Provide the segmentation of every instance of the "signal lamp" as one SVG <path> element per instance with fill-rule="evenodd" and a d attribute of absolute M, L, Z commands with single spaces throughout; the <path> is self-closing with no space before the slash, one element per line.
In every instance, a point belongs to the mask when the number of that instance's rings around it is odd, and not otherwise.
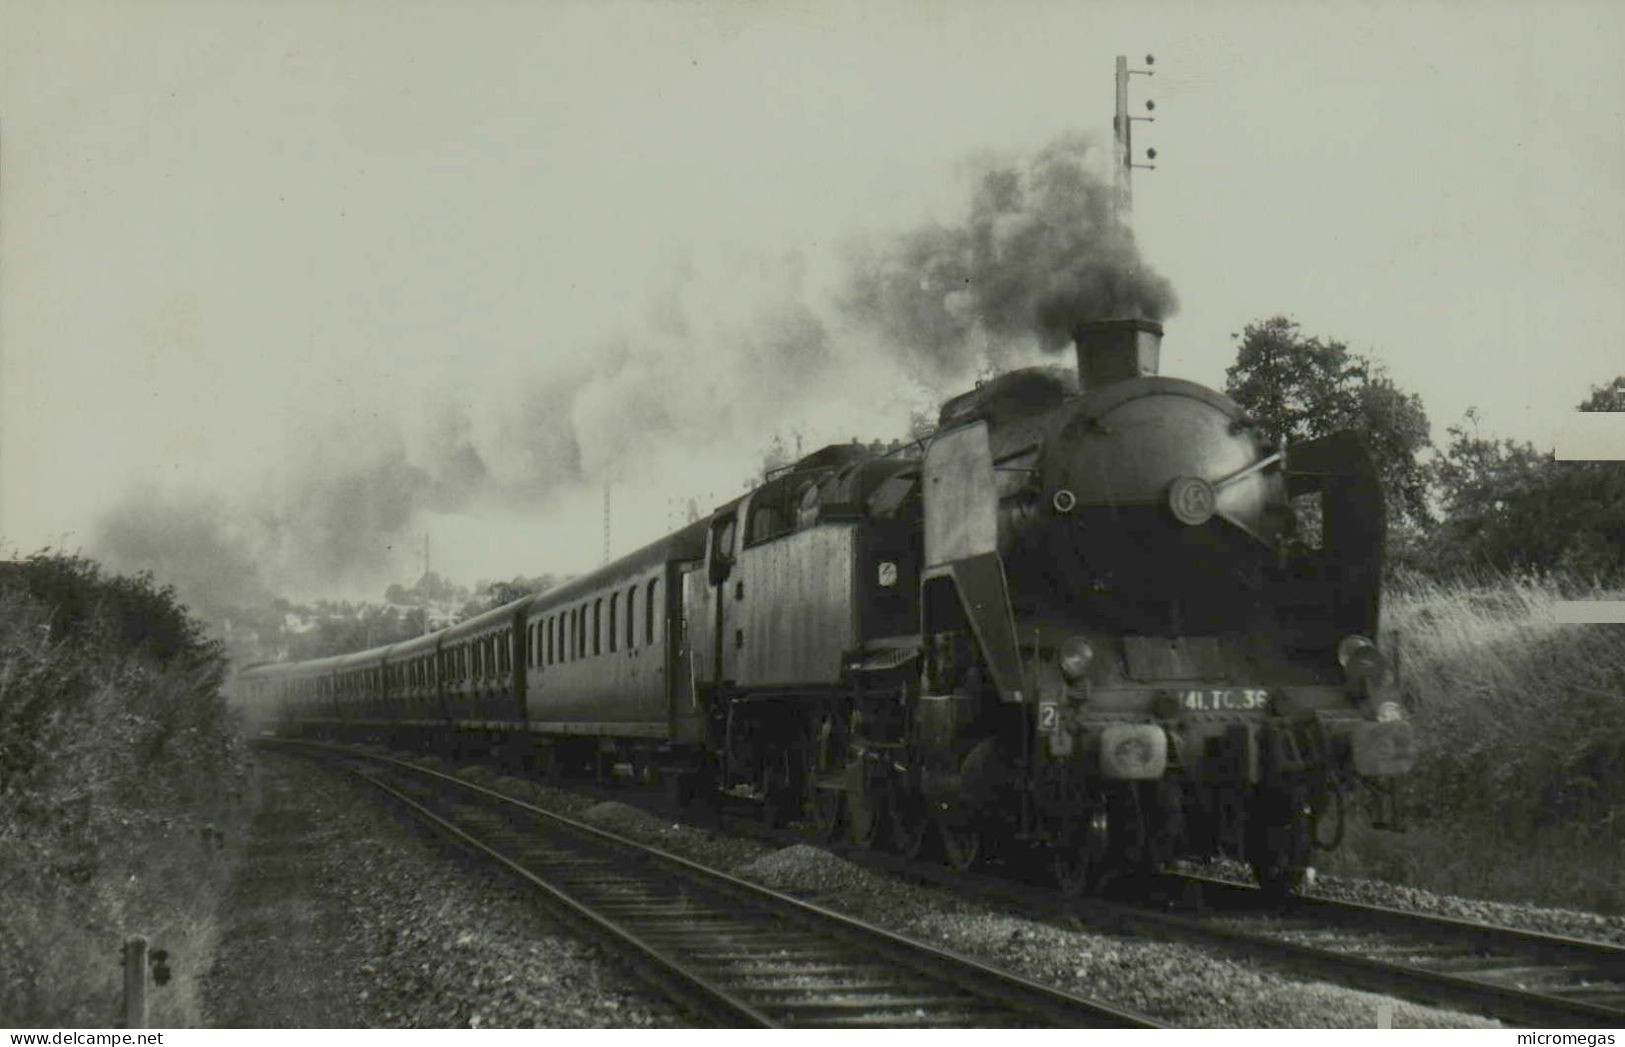
<path fill-rule="evenodd" d="M 1094 659 L 1094 652 L 1092 646 L 1086 638 L 1080 636 L 1071 638 L 1063 644 L 1060 659 L 1060 669 L 1068 683 L 1075 683 L 1081 679 Z"/>
<path fill-rule="evenodd" d="M 1380 679 L 1386 670 L 1386 659 L 1373 641 L 1361 635 L 1351 635 L 1340 641 L 1337 650 L 1338 662 L 1350 679 L 1355 681 Z"/>

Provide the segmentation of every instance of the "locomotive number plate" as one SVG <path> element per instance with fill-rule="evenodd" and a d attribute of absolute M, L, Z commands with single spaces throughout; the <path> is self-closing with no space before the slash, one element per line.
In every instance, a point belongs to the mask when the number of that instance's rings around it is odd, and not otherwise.
<path fill-rule="evenodd" d="M 1185 711 L 1200 712 L 1231 711 L 1259 711 L 1267 706 L 1269 692 L 1264 689 L 1240 688 L 1185 690 L 1180 692 L 1181 706 Z"/>

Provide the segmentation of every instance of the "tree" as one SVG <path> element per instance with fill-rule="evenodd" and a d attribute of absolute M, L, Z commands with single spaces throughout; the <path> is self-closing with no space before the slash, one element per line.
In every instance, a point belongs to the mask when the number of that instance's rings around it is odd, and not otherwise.
<path fill-rule="evenodd" d="M 1444 522 L 1431 544 L 1430 557 L 1443 570 L 1488 566 L 1501 570 L 1533 570 L 1561 572 L 1584 579 L 1615 580 L 1625 576 L 1625 463 L 1561 461 L 1529 444 L 1480 436 L 1476 411 L 1469 411 L 1464 422 L 1449 429 L 1452 442 L 1431 468 L 1433 481 L 1446 514 Z M 1586 412 L 1625 410 L 1625 376 L 1596 388 L 1577 408 Z"/>
<path fill-rule="evenodd" d="M 472 597 L 465 602 L 459 613 L 459 618 L 465 620 L 502 606 L 527 595 L 543 593 L 570 579 L 548 573 L 532 577 L 516 576 L 510 581 L 482 582 L 478 584 Z"/>
<path fill-rule="evenodd" d="M 1428 472 L 1417 456 L 1430 445 L 1428 420 L 1420 397 L 1397 386 L 1381 365 L 1350 351 L 1343 342 L 1302 335 L 1298 324 L 1283 315 L 1247 325 L 1239 339 L 1236 363 L 1227 370 L 1226 392 L 1256 420 L 1268 440 L 1296 442 L 1351 429 L 1364 434 L 1383 485 L 1391 525 L 1425 526 L 1431 521 L 1427 501 Z"/>
<path fill-rule="evenodd" d="M 1625 412 L 1625 374 L 1602 386 L 1593 387 L 1590 396 L 1577 407 L 1580 412 Z"/>

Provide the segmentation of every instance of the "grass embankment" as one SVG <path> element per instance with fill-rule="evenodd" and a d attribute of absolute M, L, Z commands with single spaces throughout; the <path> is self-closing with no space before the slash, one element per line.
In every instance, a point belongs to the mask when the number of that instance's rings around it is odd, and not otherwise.
<path fill-rule="evenodd" d="M 1397 633 L 1401 684 L 1411 703 L 1421 741 L 1420 766 L 1400 790 L 1411 828 L 1400 836 L 1353 824 L 1343 849 L 1321 863 L 1327 871 L 1371 876 L 1452 893 L 1625 913 L 1625 625 L 1558 625 L 1552 609 L 1559 599 L 1621 597 L 1554 579 L 1499 579 L 1449 584 L 1406 579 L 1387 594 L 1384 633 Z"/>
<path fill-rule="evenodd" d="M 106 578 L 88 560 L 38 555 L 0 568 L 0 885 L 0 1026 L 111 1026 L 123 1023 L 121 947 L 126 936 L 139 934 L 169 953 L 173 977 L 166 987 L 148 986 L 150 1026 L 199 1025 L 198 980 L 210 959 L 215 903 L 226 882 L 226 857 L 244 783 L 242 746 L 231 729 L 220 690 L 223 662 L 167 590 L 155 590 L 146 579 Z"/>

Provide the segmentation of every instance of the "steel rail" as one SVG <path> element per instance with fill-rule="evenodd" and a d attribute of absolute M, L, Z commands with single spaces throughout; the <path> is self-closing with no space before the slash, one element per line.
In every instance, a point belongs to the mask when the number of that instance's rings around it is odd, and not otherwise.
<path fill-rule="evenodd" d="M 585 922 L 603 935 L 632 949 L 667 976 L 677 979 L 684 990 L 699 1000 L 703 1011 L 720 1011 L 746 1025 L 767 1028 L 776 1027 L 776 1023 L 751 1005 L 685 970 L 675 958 L 617 923 L 591 909 L 522 865 L 373 775 L 358 772 L 359 777 L 413 811 L 416 815 L 463 844 L 499 863 L 511 873 L 542 892 L 554 903 L 576 918 Z"/>
<path fill-rule="evenodd" d="M 838 941 L 863 958 L 863 966 L 875 967 L 878 951 L 921 981 L 952 988 L 958 1010 L 971 1006 L 997 1018 L 1065 1027 L 1160 1028 L 1149 1018 L 1026 978 L 948 949 L 931 945 L 731 875 L 671 853 L 548 810 L 463 779 L 388 756 L 319 744 L 309 747 L 396 768 L 423 781 L 436 782 L 478 797 L 486 804 L 538 818 L 613 849 L 651 859 L 694 882 L 752 906 L 782 927 L 792 923 L 827 942 Z M 919 1021 L 866 1021 L 858 1005 L 833 1001 L 823 1004 L 779 1000 L 758 1005 L 693 969 L 672 938 L 673 931 L 637 931 L 533 872 L 518 861 L 371 774 L 361 776 L 464 844 L 496 861 L 596 930 L 632 948 L 644 966 L 655 969 L 714 1014 L 736 1015 L 738 1023 L 766 1027 L 842 1024 L 930 1024 L 932 1016 L 920 1010 Z M 777 960 L 762 964 L 745 959 L 746 968 L 770 979 Z M 866 1009 L 883 1018 L 884 1002 Z"/>
<path fill-rule="evenodd" d="M 1241 948 L 1280 952 L 1328 970 L 1336 970 L 1369 986 L 1389 985 L 1392 992 L 1410 984 L 1443 1003 L 1484 1008 L 1487 1013 L 1528 1024 L 1577 1025 L 1615 1028 L 1625 1026 L 1625 948 L 1614 944 L 1390 907 L 1306 895 L 1294 897 L 1286 907 L 1273 912 L 1284 920 L 1330 917 L 1323 926 L 1285 926 L 1270 932 L 1217 926 L 1202 920 L 1203 933 L 1218 936 Z M 1465 947 L 1435 954 L 1435 961 L 1473 964 L 1456 971 L 1436 970 L 1421 962 L 1399 962 L 1360 955 L 1361 951 L 1381 951 L 1383 946 L 1320 947 L 1282 940 L 1279 933 L 1317 933 L 1344 929 L 1393 935 L 1400 939 L 1385 946 L 1402 953 L 1424 951 L 1402 941 L 1406 936 L 1425 946 L 1438 946 L 1443 938 Z M 1249 904 L 1262 897 L 1257 887 L 1228 880 L 1180 873 L 1174 878 Z M 1565 976 L 1568 984 L 1538 990 L 1500 984 L 1485 977 L 1497 971 L 1512 971 L 1534 981 L 1539 974 Z M 1607 1003 L 1564 996 L 1578 991 L 1610 999 Z M 1474 949 L 1499 954 L 1479 959 Z"/>

